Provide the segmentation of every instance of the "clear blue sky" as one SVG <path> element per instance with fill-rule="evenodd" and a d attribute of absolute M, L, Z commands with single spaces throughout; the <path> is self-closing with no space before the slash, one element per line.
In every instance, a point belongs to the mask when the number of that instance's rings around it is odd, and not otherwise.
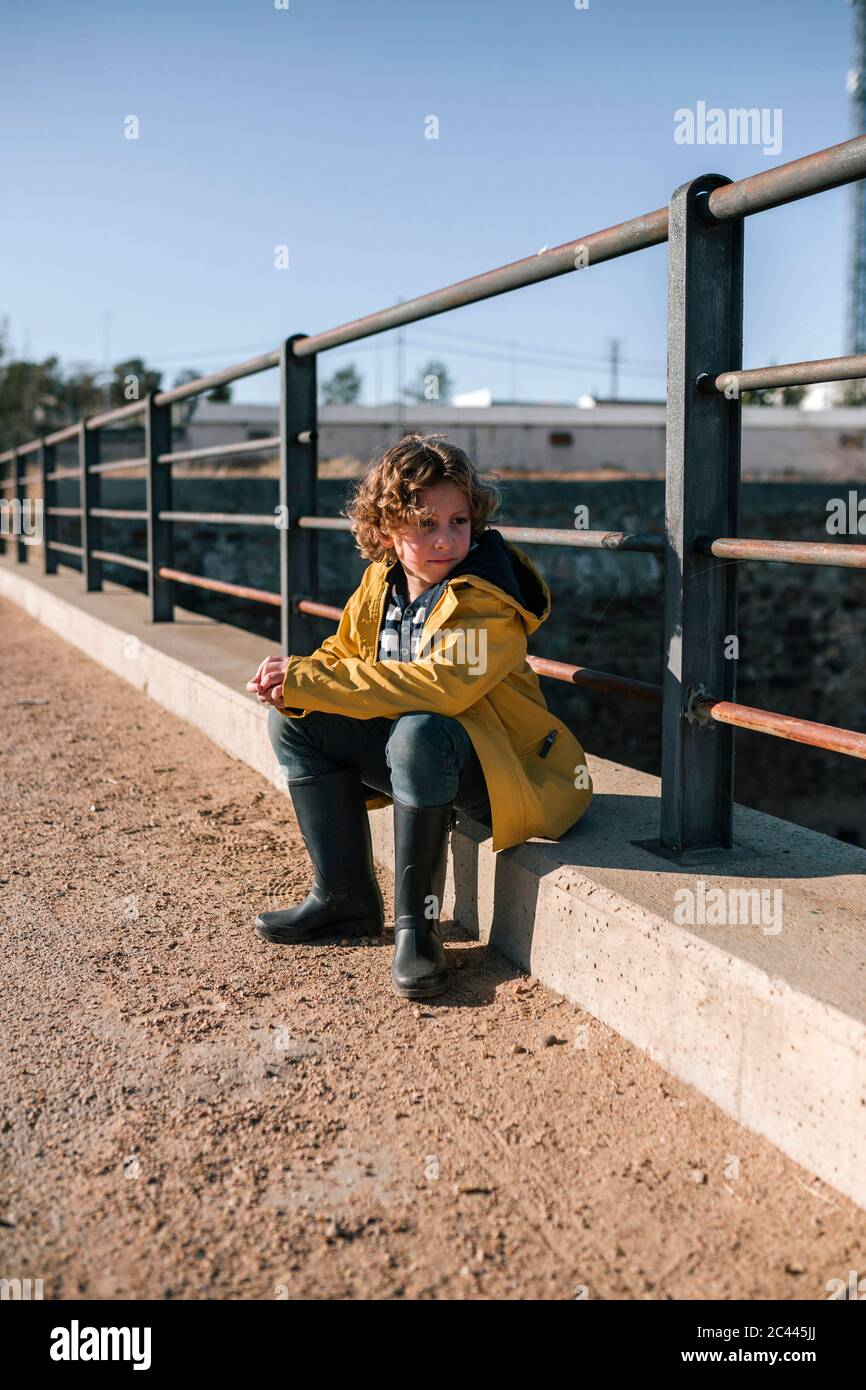
<path fill-rule="evenodd" d="M 740 177 L 847 139 L 853 134 L 845 77 L 852 61 L 853 15 L 845 0 L 732 0 L 720 7 L 690 0 L 593 0 L 580 12 L 572 0 L 363 0 L 294 0 L 282 11 L 270 0 L 97 0 L 11 5 L 0 8 L 3 60 L 0 316 L 8 314 L 14 351 L 103 366 L 107 339 L 110 360 L 141 354 L 171 382 L 179 368 L 217 369 L 275 345 L 288 334 L 321 330 L 664 205 L 677 185 L 706 171 Z M 405 329 L 407 378 L 432 355 L 446 360 L 461 391 L 489 386 L 496 396 L 526 399 L 572 401 L 585 390 L 607 394 L 609 340 L 621 339 L 622 365 L 620 395 L 663 396 L 667 249 L 663 246 L 455 311 Z M 850 189 L 838 189 L 746 221 L 745 365 L 844 353 Z M 675 109 L 707 105 L 782 109 L 782 151 L 766 157 L 759 145 L 678 145 L 673 139 Z M 393 332 L 321 356 L 320 377 L 353 360 L 364 377 L 364 400 L 394 396 L 397 335 Z M 235 399 L 272 401 L 278 386 L 272 373 L 236 384 Z M 140 139 L 124 139 L 124 118 L 140 119 Z M 289 270 L 273 266 L 277 244 L 289 246 Z M 424 139 L 425 117 L 439 120 L 439 140 Z"/>

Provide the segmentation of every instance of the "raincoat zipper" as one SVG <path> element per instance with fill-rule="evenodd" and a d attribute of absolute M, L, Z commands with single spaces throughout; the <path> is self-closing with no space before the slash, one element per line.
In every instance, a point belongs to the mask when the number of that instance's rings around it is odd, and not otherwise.
<path fill-rule="evenodd" d="M 418 651 L 423 650 L 424 642 L 424 634 L 437 611 L 443 603 L 451 587 L 450 581 L 446 581 L 443 587 L 443 591 L 430 613 L 426 615 L 418 640 Z"/>

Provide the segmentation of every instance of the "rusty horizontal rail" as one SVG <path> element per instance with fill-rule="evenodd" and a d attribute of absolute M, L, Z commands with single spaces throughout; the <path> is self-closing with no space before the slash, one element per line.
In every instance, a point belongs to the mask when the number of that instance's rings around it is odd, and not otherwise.
<path fill-rule="evenodd" d="M 731 220 L 773 209 L 794 201 L 850 183 L 866 175 L 866 134 L 860 136 L 723 186 L 713 191 L 708 199 L 710 217 L 717 221 Z"/>
<path fill-rule="evenodd" d="M 68 441 L 77 437 L 79 430 L 79 421 L 74 424 L 70 425 L 61 428 L 45 436 L 43 442 L 47 445 L 54 445 Z"/>
<path fill-rule="evenodd" d="M 695 383 L 703 394 L 725 393 L 733 386 L 735 395 L 750 390 L 866 378 L 866 353 L 841 357 L 820 359 L 735 371 L 725 371 L 715 376 L 709 373 L 701 373 Z"/>
<path fill-rule="evenodd" d="M 96 559 L 129 567 L 145 572 L 149 572 L 150 567 L 147 561 L 110 552 L 99 549 L 94 549 L 90 553 Z"/>
<path fill-rule="evenodd" d="M 141 399 L 122 406 L 114 407 L 108 410 L 86 418 L 85 424 L 87 431 L 96 431 L 109 424 L 135 417 L 146 409 L 146 399 Z"/>
<path fill-rule="evenodd" d="M 143 509 L 131 509 L 100 507 L 92 507 L 88 510 L 91 516 L 103 517 L 128 520 L 147 520 L 148 512 Z"/>
<path fill-rule="evenodd" d="M 334 329 L 295 340 L 292 353 L 298 357 L 320 352 L 416 321 L 659 244 L 668 239 L 668 209 L 663 207 L 602 230 L 578 237 L 557 246 L 355 320 Z M 706 197 L 709 219 L 723 221 L 759 213 L 866 176 L 866 136 L 859 137 L 718 188 Z"/>
<path fill-rule="evenodd" d="M 668 232 L 668 209 L 661 208 L 622 223 L 574 238 L 557 246 L 373 313 L 336 328 L 298 339 L 293 343 L 293 355 L 300 357 L 324 351 L 439 314 L 628 254 L 666 241 Z"/>
<path fill-rule="evenodd" d="M 778 562 L 861 569 L 866 569 L 866 545 L 844 542 L 807 542 L 779 541 L 733 537 L 710 539 L 701 537 L 694 548 L 701 554 L 727 559 Z"/>
<path fill-rule="evenodd" d="M 169 567 L 160 566 L 158 572 L 160 578 L 196 587 L 268 604 L 277 607 L 282 607 L 281 595 L 272 592 L 189 574 Z"/>
<path fill-rule="evenodd" d="M 165 511 L 158 511 L 157 516 L 158 520 L 179 523 L 198 522 L 212 524 L 266 526 L 275 527 L 278 519 L 274 514 L 221 513 Z"/>
<path fill-rule="evenodd" d="M 158 455 L 157 461 L 162 464 L 173 462 L 183 462 L 207 458 L 226 457 L 279 449 L 281 442 L 281 436 L 271 436 L 263 439 L 195 449 L 163 453 Z"/>
<path fill-rule="evenodd" d="M 611 693 L 659 706 L 662 702 L 662 690 L 660 685 L 624 677 L 547 658 L 529 655 L 527 659 L 528 664 L 540 675 L 589 688 L 599 693 Z"/>
<path fill-rule="evenodd" d="M 64 469 L 54 470 L 46 473 L 46 480 L 57 480 L 61 479 L 72 478 L 80 480 L 80 468 Z"/>
<path fill-rule="evenodd" d="M 41 441 L 38 438 L 25 445 L 8 449 L 0 453 L 0 464 L 5 464 L 14 462 L 16 455 L 38 447 Z"/>
<path fill-rule="evenodd" d="M 56 506 L 49 506 L 45 508 L 46 514 L 50 515 L 73 516 L 81 516 L 83 511 L 82 507 Z"/>
<path fill-rule="evenodd" d="M 317 515 L 313 516 L 306 515 L 297 518 L 297 525 L 303 529 L 324 530 L 335 530 L 348 531 L 350 527 L 350 520 L 343 518 L 326 517 Z"/>
<path fill-rule="evenodd" d="M 153 399 L 158 406 L 169 405 L 213 388 L 279 365 L 279 350 L 278 349 L 166 391 L 157 392 Z M 110 424 L 132 419 L 145 412 L 146 398 L 87 417 L 84 421 L 87 431 L 97 431 Z M 0 454 L 0 463 L 7 462 L 24 453 L 38 449 L 41 444 L 52 445 L 76 438 L 81 422 L 77 422 L 30 441 Z M 265 441 L 250 441 L 253 447 L 264 445 Z M 99 467 L 90 471 L 101 471 Z"/>
<path fill-rule="evenodd" d="M 705 698 L 694 701 L 692 709 L 695 716 L 702 721 L 710 720 L 866 760 L 866 734 L 838 727 L 823 724 L 731 702 Z"/>
<path fill-rule="evenodd" d="M 595 531 L 576 529 L 503 526 L 497 528 L 505 538 L 535 544 L 565 545 L 579 548 L 632 551 L 663 554 L 665 549 L 665 537 L 657 533 L 633 533 L 610 531 Z"/>
<path fill-rule="evenodd" d="M 279 366 L 280 349 L 275 349 L 207 376 L 195 379 L 181 386 L 157 393 L 154 398 L 154 402 L 158 407 L 171 404 L 216 387 Z"/>
<path fill-rule="evenodd" d="M 635 533 L 604 531 L 594 531 L 566 528 L 550 528 L 501 526 L 496 528 L 506 538 L 536 544 L 561 545 L 579 548 L 636 551 L 663 554 L 665 549 L 665 537 L 656 533 Z M 298 517 L 297 524 L 301 529 L 350 531 L 351 522 L 347 519 L 315 515 Z"/>
<path fill-rule="evenodd" d="M 89 474 L 101 474 L 112 473 L 133 468 L 147 468 L 147 457 L 137 457 L 91 465 L 87 470 Z"/>
<path fill-rule="evenodd" d="M 309 598 L 302 598 L 295 601 L 293 606 L 297 611 L 335 620 L 338 623 L 342 615 L 342 608 Z"/>
<path fill-rule="evenodd" d="M 82 546 L 50 540 L 47 544 L 49 549 L 56 550 L 60 552 L 82 556 L 84 551 Z"/>

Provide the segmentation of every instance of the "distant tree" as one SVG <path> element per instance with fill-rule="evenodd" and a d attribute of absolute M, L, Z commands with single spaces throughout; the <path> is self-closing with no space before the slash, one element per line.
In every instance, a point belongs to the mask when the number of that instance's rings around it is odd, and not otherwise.
<path fill-rule="evenodd" d="M 792 385 L 781 388 L 781 404 L 786 405 L 799 405 L 806 396 L 808 388 L 804 385 Z"/>
<path fill-rule="evenodd" d="M 55 355 L 40 362 L 17 360 L 8 355 L 8 317 L 0 323 L 0 448 L 5 449 L 26 443 L 68 422 L 65 384 Z M 96 390 L 91 376 L 89 383 L 90 400 Z"/>
<path fill-rule="evenodd" d="M 130 358 L 115 364 L 113 368 L 109 384 L 110 407 L 119 407 L 144 398 L 148 393 L 160 391 L 163 373 L 149 369 L 141 358 Z"/>
<path fill-rule="evenodd" d="M 63 417 L 59 424 L 73 423 L 82 417 L 94 414 L 105 407 L 105 390 L 98 384 L 97 375 L 85 364 L 72 363 L 61 384 L 61 398 L 63 409 Z"/>
<path fill-rule="evenodd" d="M 741 398 L 742 404 L 769 407 L 795 405 L 799 405 L 806 394 L 807 387 L 800 385 L 792 385 L 753 391 L 749 390 L 742 392 Z"/>
<path fill-rule="evenodd" d="M 322 386 L 322 404 L 349 404 L 354 403 L 359 399 L 362 387 L 362 380 L 353 363 L 345 367 L 338 369 Z"/>
<path fill-rule="evenodd" d="M 432 360 L 419 370 L 415 384 L 403 388 L 403 394 L 407 399 L 422 404 L 447 402 L 453 393 L 453 382 L 446 365 L 440 361 Z"/>
<path fill-rule="evenodd" d="M 836 384 L 835 397 L 835 404 L 846 407 L 858 407 L 866 405 L 866 382 L 861 377 Z"/>
<path fill-rule="evenodd" d="M 8 317 L 0 322 L 0 451 L 22 444 L 106 409 L 125 405 L 161 389 L 162 373 L 148 367 L 142 358 L 126 359 L 114 365 L 105 384 L 100 384 L 99 375 L 86 364 L 73 362 L 64 374 L 55 355 L 40 362 L 18 360 L 10 357 Z M 191 397 L 174 407 L 175 424 L 183 425 L 192 416 L 199 398 Z M 199 370 L 189 368 L 177 373 L 173 385 L 182 385 L 203 375 Z M 207 394 L 206 399 L 226 401 L 232 397 L 230 385 L 220 385 Z"/>

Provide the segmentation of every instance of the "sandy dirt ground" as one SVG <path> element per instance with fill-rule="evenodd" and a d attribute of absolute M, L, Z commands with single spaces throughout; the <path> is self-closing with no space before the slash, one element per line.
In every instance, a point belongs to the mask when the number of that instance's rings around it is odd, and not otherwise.
<path fill-rule="evenodd" d="M 445 927 L 453 985 L 442 999 L 419 1005 L 393 997 L 389 973 L 392 942 L 269 947 L 252 934 L 256 911 L 301 900 L 312 876 L 289 800 L 260 776 L 1 599 L 3 804 L 0 886 L 3 946 L 0 1276 L 42 1278 L 45 1298 L 276 1299 L 827 1299 L 827 1281 L 866 1268 L 866 1217 L 856 1206 L 731 1120 L 594 1018 L 523 975 L 501 957 Z M 387 909 L 393 909 L 392 876 L 380 873 Z"/>

